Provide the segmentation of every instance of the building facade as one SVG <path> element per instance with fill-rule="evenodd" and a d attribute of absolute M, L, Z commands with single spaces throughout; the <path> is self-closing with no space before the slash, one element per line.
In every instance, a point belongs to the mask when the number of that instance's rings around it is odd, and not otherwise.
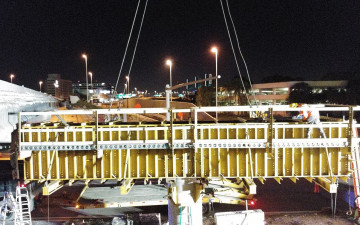
<path fill-rule="evenodd" d="M 76 95 L 81 95 L 86 97 L 86 91 L 88 90 L 89 99 L 96 97 L 103 96 L 108 96 L 112 95 L 115 87 L 110 84 L 95 82 L 97 83 L 88 83 L 88 88 L 86 88 L 86 83 L 76 82 L 78 83 L 73 83 L 72 86 L 73 93 Z"/>
<path fill-rule="evenodd" d="M 348 80 L 339 80 L 337 81 L 293 81 L 283 82 L 269 83 L 253 84 L 253 93 L 249 97 L 251 104 L 255 104 L 257 102 L 261 105 L 281 105 L 288 104 L 287 100 L 291 91 L 291 87 L 299 83 L 304 83 L 308 84 L 311 89 L 313 93 L 320 93 L 325 90 L 329 88 L 335 89 L 340 91 L 345 89 L 348 83 Z"/>
<path fill-rule="evenodd" d="M 59 74 L 48 74 L 48 76 L 45 82 L 45 86 L 46 92 L 47 93 L 55 97 L 60 99 L 69 100 L 70 95 L 72 95 L 72 81 L 68 80 L 61 79 L 61 75 Z"/>

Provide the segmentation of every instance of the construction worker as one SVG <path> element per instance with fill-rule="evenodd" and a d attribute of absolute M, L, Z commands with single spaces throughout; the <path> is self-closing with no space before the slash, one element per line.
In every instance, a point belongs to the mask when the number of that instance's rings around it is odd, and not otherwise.
<path fill-rule="evenodd" d="M 299 112 L 299 114 L 298 115 L 293 117 L 293 119 L 306 121 L 307 122 L 312 125 L 318 125 L 317 126 L 317 128 L 320 132 L 322 138 L 326 138 L 325 132 L 324 131 L 321 125 L 320 120 L 320 115 L 318 110 L 313 108 L 312 109 L 306 104 L 299 104 L 293 103 L 289 106 L 291 107 L 304 108 L 304 110 Z M 308 129 L 307 136 L 307 138 L 310 138 L 312 131 L 312 126 Z"/>

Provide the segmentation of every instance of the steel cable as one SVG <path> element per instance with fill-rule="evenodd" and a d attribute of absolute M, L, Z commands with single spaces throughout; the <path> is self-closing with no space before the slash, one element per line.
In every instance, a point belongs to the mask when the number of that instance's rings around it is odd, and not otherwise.
<path fill-rule="evenodd" d="M 234 29 L 235 38 L 237 42 L 238 49 L 244 64 L 248 78 L 250 86 L 251 92 L 252 95 L 255 101 L 256 105 L 258 105 L 258 103 L 255 96 L 253 89 L 252 84 L 249 73 L 248 69 L 247 64 L 241 50 L 237 34 L 236 28 L 233 21 L 230 9 L 228 2 L 228 0 L 226 0 L 227 8 L 231 23 L 232 23 L 233 31 Z"/>
<path fill-rule="evenodd" d="M 244 88 L 246 97 L 249 105 L 251 105 L 249 100 L 248 95 L 246 91 L 245 85 L 241 75 L 241 73 L 236 56 L 236 55 L 232 41 L 231 35 L 229 29 L 226 17 L 223 5 L 222 0 L 219 0 L 220 2 L 223 14 L 225 23 L 226 25 L 227 31 L 229 38 L 233 53 L 236 65 L 240 78 L 243 88 Z"/>
<path fill-rule="evenodd" d="M 138 43 L 140 35 L 142 28 L 143 22 L 145 15 L 147 7 L 148 1 L 149 0 L 146 0 L 144 11 L 143 13 L 141 22 L 137 38 L 134 50 L 132 57 L 132 58 L 128 74 L 130 80 L 130 75 L 134 59 L 137 48 Z"/>
<path fill-rule="evenodd" d="M 113 98 L 115 97 L 118 84 L 121 74 L 123 66 L 126 56 L 130 40 L 131 40 L 131 38 L 133 30 L 137 15 L 140 3 L 141 0 L 139 0 L 137 6 L 135 14 L 133 20 L 132 25 L 128 39 L 124 54 L 121 65 L 120 69 L 116 83 L 114 91 Z M 112 103 L 112 101 L 110 101 L 109 109 L 111 109 Z"/>

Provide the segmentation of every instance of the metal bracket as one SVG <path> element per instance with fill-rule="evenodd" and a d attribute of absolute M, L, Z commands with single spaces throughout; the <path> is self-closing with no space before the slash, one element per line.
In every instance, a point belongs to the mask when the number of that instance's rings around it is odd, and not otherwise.
<path fill-rule="evenodd" d="M 43 192 L 44 197 L 45 196 L 48 196 L 60 189 L 62 186 L 63 188 L 63 182 L 60 180 L 55 180 L 57 181 L 52 181 L 48 184 L 46 185 L 42 188 Z"/>
<path fill-rule="evenodd" d="M 133 179 L 124 179 L 122 185 L 120 187 L 120 193 L 121 195 L 125 195 L 128 194 L 129 190 L 130 191 L 134 184 Z"/>
<path fill-rule="evenodd" d="M 323 178 L 317 177 L 319 178 L 314 178 L 316 183 L 325 190 L 329 192 L 330 193 L 337 193 L 337 186 L 338 186 L 336 182 L 335 184 L 334 178 L 331 179 L 327 178 Z"/>

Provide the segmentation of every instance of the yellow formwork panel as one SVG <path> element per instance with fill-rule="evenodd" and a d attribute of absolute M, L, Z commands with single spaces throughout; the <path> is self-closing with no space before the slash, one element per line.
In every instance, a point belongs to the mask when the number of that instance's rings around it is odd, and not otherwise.
<path fill-rule="evenodd" d="M 102 157 L 98 158 L 98 149 L 85 150 L 68 148 L 67 150 L 45 149 L 32 151 L 31 156 L 24 160 L 25 180 L 86 180 L 172 178 L 176 177 L 217 178 L 221 176 L 229 178 L 282 178 L 305 177 L 328 177 L 332 175 L 339 177 L 348 176 L 351 172 L 349 167 L 350 159 L 350 153 L 347 146 L 339 147 L 327 147 L 328 155 L 325 147 L 314 146 L 310 147 L 296 146 L 276 146 L 269 149 L 267 141 L 269 136 L 268 124 L 242 125 L 232 124 L 192 126 L 186 125 L 175 125 L 170 129 L 170 125 L 99 125 L 96 130 L 94 126 L 79 126 L 64 128 L 39 126 L 22 128 L 21 133 L 21 145 L 33 144 L 37 146 L 54 143 L 86 143 L 91 142 L 95 146 L 100 143 L 106 143 L 126 141 L 139 144 L 143 143 L 160 142 L 169 143 L 169 148 L 147 148 L 135 149 L 130 147 L 115 149 L 104 148 Z M 292 127 L 288 124 L 279 125 L 274 124 L 272 141 L 305 140 L 308 127 Z M 324 130 L 329 140 L 338 140 L 346 138 L 347 127 L 325 126 Z M 198 145 L 186 148 L 172 148 L 179 141 L 210 143 L 207 147 Z M 240 146 L 233 141 L 241 141 L 245 143 L 262 139 L 266 146 Z M 319 138 L 319 131 L 313 127 L 312 138 Z M 211 146 L 211 141 L 222 141 L 227 144 Z M 328 160 L 331 164 L 329 169 Z"/>
<path fill-rule="evenodd" d="M 42 180 L 46 178 L 53 180 L 119 179 L 128 178 L 138 179 L 145 178 L 188 177 L 217 177 L 222 176 L 230 178 L 249 178 L 292 177 L 329 177 L 330 175 L 326 157 L 325 150 L 318 148 L 306 148 L 302 149 L 298 148 L 287 148 L 279 149 L 277 156 L 269 157 L 265 149 L 252 149 L 252 164 L 246 149 L 228 148 L 213 148 L 209 149 L 197 149 L 197 153 L 191 149 L 176 149 L 173 156 L 171 150 L 159 150 L 155 149 L 143 150 L 134 149 L 130 150 L 125 149 L 117 150 L 105 150 L 102 158 L 96 158 L 96 151 L 33 151 L 32 156 L 25 160 L 25 180 Z M 339 176 L 347 176 L 350 172 L 347 165 L 349 162 L 343 158 L 339 160 L 338 155 L 347 155 L 340 152 L 347 152 L 340 148 L 333 148 L 331 151 L 331 167 L 334 175 Z M 50 171 L 49 167 L 53 153 L 55 155 Z"/>

